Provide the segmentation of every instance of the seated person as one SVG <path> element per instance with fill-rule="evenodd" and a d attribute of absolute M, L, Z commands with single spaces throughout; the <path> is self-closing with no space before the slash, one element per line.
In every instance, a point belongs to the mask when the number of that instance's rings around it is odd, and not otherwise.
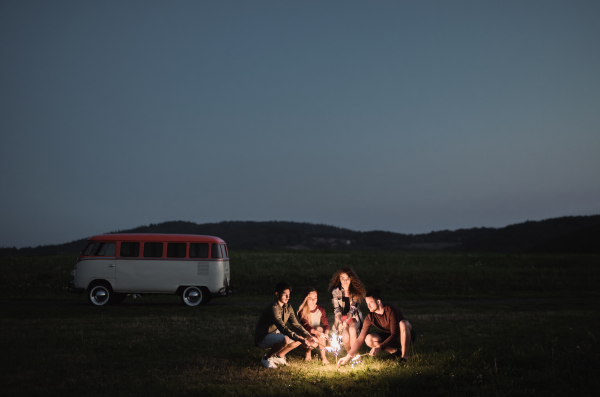
<path fill-rule="evenodd" d="M 303 343 L 308 347 L 316 347 L 316 341 L 309 332 L 304 329 L 298 321 L 291 306 L 288 303 L 291 291 L 291 287 L 284 282 L 279 282 L 275 288 L 276 299 L 266 307 L 259 318 L 255 331 L 254 344 L 263 349 L 270 349 L 260 362 L 269 369 L 277 368 L 277 364 L 283 365 L 287 365 L 285 355 L 290 351 Z M 285 325 L 289 322 L 292 327 L 303 336 L 298 335 Z"/>
<path fill-rule="evenodd" d="M 300 306 L 297 314 L 301 324 L 306 330 L 316 337 L 320 346 L 323 365 L 329 364 L 326 356 L 326 352 L 325 348 L 329 331 L 329 326 L 326 314 L 325 309 L 317 304 L 317 290 L 311 287 L 307 287 L 304 291 L 304 298 L 303 302 Z M 312 348 L 306 347 L 306 361 L 312 360 L 311 353 Z"/>
<path fill-rule="evenodd" d="M 367 292 L 365 300 L 370 311 L 369 315 L 366 316 L 360 335 L 355 342 L 346 356 L 338 361 L 338 367 L 347 363 L 358 351 L 364 341 L 371 348 L 370 355 L 375 357 L 382 349 L 391 354 L 389 358 L 395 358 L 399 357 L 401 361 L 407 361 L 408 357 L 408 349 L 411 343 L 416 340 L 416 333 L 411 325 L 404 317 L 399 309 L 394 306 L 381 303 L 381 292 L 377 289 L 372 289 Z M 367 334 L 371 325 L 384 332 Z M 397 351 L 401 349 L 401 354 Z"/>

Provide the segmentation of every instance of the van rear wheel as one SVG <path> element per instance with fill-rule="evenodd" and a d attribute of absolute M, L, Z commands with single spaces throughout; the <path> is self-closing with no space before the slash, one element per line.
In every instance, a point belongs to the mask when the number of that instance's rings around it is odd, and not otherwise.
<path fill-rule="evenodd" d="M 89 289 L 88 294 L 88 298 L 91 303 L 96 306 L 103 306 L 109 303 L 113 299 L 112 296 L 114 294 L 110 285 L 106 282 L 99 282 L 94 285 Z"/>
<path fill-rule="evenodd" d="M 187 287 L 182 291 L 181 298 L 184 304 L 188 306 L 197 306 L 201 304 L 205 300 L 205 296 L 204 292 L 201 288 L 193 286 L 195 287 Z"/>

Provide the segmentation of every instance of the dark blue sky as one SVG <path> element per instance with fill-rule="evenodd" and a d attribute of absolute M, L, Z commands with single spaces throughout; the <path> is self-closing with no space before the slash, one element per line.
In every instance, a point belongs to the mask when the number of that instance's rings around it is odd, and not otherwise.
<path fill-rule="evenodd" d="M 100 233 L 171 220 L 186 220 L 201 223 L 228 220 L 287 220 L 329 224 L 359 230 L 385 230 L 408 233 L 484 226 L 497 227 L 527 220 L 600 213 L 600 1 L 475 1 L 308 2 L 254 1 L 2 1 L 0 9 L 0 246 L 30 246 L 60 243 Z"/>

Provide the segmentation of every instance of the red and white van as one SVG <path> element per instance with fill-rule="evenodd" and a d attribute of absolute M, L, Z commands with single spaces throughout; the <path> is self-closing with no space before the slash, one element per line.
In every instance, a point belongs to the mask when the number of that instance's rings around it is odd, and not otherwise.
<path fill-rule="evenodd" d="M 71 274 L 68 291 L 79 293 L 86 292 L 91 303 L 100 306 L 110 303 L 119 303 L 129 294 L 179 294 L 186 305 L 193 306 L 207 303 L 212 297 L 227 296 L 232 292 L 230 278 L 229 257 L 227 247 L 223 240 L 214 236 L 158 234 L 108 234 L 91 237 L 87 245 L 80 255 Z"/>

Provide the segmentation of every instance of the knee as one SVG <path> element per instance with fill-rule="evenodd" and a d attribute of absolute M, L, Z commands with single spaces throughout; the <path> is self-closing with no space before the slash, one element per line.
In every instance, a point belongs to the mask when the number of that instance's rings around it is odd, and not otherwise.
<path fill-rule="evenodd" d="M 323 332 L 323 328 L 319 326 L 315 328 L 317 331 L 322 333 Z"/>
<path fill-rule="evenodd" d="M 350 338 L 349 334 L 348 333 L 344 333 L 342 337 L 342 342 L 344 343 L 348 343 Z"/>
<path fill-rule="evenodd" d="M 399 324 L 400 330 L 402 332 L 410 332 L 411 328 L 412 328 L 411 324 L 407 321 L 406 320 L 402 320 Z"/>
<path fill-rule="evenodd" d="M 365 343 L 371 348 L 380 346 L 379 345 L 380 341 L 379 335 L 375 334 L 368 334 L 365 339 Z"/>

